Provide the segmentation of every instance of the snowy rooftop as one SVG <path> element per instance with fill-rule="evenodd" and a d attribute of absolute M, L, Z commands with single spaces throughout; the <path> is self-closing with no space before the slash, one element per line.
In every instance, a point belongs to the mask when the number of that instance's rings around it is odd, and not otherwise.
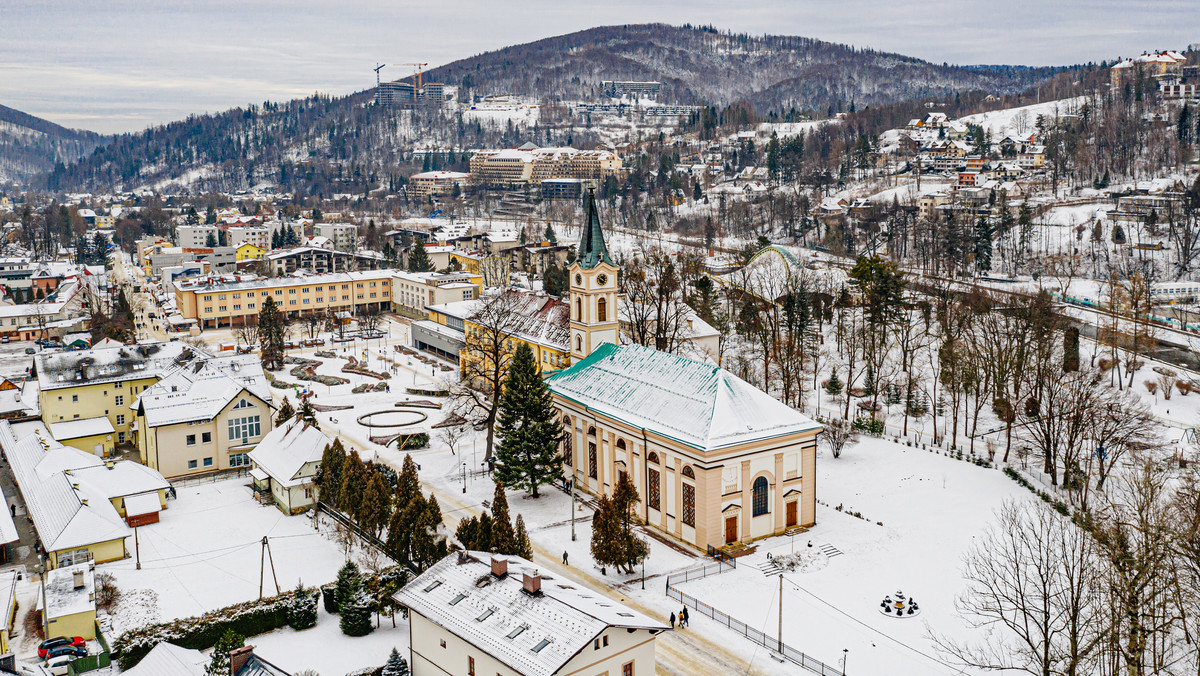
<path fill-rule="evenodd" d="M 326 447 L 333 441 L 317 428 L 308 425 L 298 418 L 294 419 L 268 433 L 248 455 L 254 464 L 283 487 L 291 487 L 301 483 L 299 475 L 305 464 L 320 461 Z"/>
<path fill-rule="evenodd" d="M 94 610 L 95 573 L 91 563 L 81 563 L 53 569 L 45 572 L 46 618 L 58 618 Z M 76 571 L 82 572 L 82 585 L 76 587 L 75 576 Z"/>
<path fill-rule="evenodd" d="M 123 460 L 108 464 L 69 470 L 68 475 L 91 495 L 102 496 L 107 499 L 138 495 L 163 490 L 169 487 L 169 483 L 158 471 L 134 461 Z"/>
<path fill-rule="evenodd" d="M 89 384 L 157 377 L 176 365 L 187 362 L 203 354 L 181 342 L 163 342 L 136 346 L 93 347 L 89 350 L 69 352 L 40 353 L 34 357 L 34 365 L 40 388 L 44 390 L 57 389 Z"/>
<path fill-rule="evenodd" d="M 17 578 L 18 574 L 16 570 L 8 570 L 0 574 L 0 630 L 11 631 L 12 627 L 12 621 L 15 614 L 9 612 L 13 607 L 15 597 Z"/>
<path fill-rule="evenodd" d="M 210 357 L 177 367 L 163 376 L 162 380 L 140 394 L 130 407 L 146 417 L 147 425 L 153 427 L 197 420 L 209 420 L 215 417 L 239 394 L 245 391 L 270 404 L 271 396 L 259 357 L 251 354 Z"/>
<path fill-rule="evenodd" d="M 45 434 L 37 424 L 22 425 L 20 434 L 6 421 L 0 421 L 0 447 L 9 461 L 39 538 L 47 551 L 71 549 L 127 536 L 130 532 L 112 504 L 102 495 L 90 495 L 90 484 L 84 483 L 74 484 L 64 470 L 74 470 L 101 465 L 103 461 L 98 457 L 73 448 L 63 446 Z"/>
<path fill-rule="evenodd" d="M 605 343 L 582 361 L 547 377 L 547 383 L 555 394 L 635 426 L 645 428 L 703 451 L 792 434 L 821 429 L 818 423 L 721 368 L 638 345 L 620 346 Z"/>
<path fill-rule="evenodd" d="M 54 423 L 46 423 L 52 437 L 59 442 L 86 437 L 109 434 L 113 434 L 115 430 L 108 418 L 104 416 Z"/>
<path fill-rule="evenodd" d="M 121 673 L 125 676 L 204 676 L 211 659 L 198 650 L 183 648 L 167 642 L 160 642 L 134 667 Z"/>
<path fill-rule="evenodd" d="M 411 582 L 394 597 L 400 603 L 480 649 L 519 673 L 531 676 L 551 676 L 609 627 L 649 630 L 656 633 L 669 628 L 662 623 L 569 581 L 541 576 L 541 595 L 526 593 L 523 589 L 523 571 L 536 569 L 532 563 L 518 557 L 507 557 L 507 575 L 498 578 L 491 573 L 491 554 L 480 552 L 450 554 Z"/>

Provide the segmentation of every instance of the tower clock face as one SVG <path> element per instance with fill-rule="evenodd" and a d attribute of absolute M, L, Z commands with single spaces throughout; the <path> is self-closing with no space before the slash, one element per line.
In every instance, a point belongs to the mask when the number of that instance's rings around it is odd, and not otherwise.
<path fill-rule="evenodd" d="M 605 286 L 609 280 L 605 274 L 601 274 L 597 277 L 597 281 L 600 286 Z"/>
<path fill-rule="evenodd" d="M 578 286 L 582 284 L 582 276 L 578 273 L 575 277 L 575 282 Z"/>

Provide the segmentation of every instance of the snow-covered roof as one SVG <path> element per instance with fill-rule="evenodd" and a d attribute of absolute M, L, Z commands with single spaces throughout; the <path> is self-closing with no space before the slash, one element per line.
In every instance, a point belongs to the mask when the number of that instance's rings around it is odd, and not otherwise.
<path fill-rule="evenodd" d="M 15 617 L 14 606 L 16 595 L 16 586 L 18 573 L 15 569 L 0 573 L 0 630 L 11 631 L 12 627 L 12 621 Z"/>
<path fill-rule="evenodd" d="M 141 516 L 161 511 L 161 503 L 159 497 L 156 493 L 144 493 L 125 498 L 124 502 L 126 517 L 132 517 Z"/>
<path fill-rule="evenodd" d="M 91 349 L 68 352 L 44 352 L 34 356 L 34 365 L 41 391 L 92 384 L 158 377 L 171 368 L 205 354 L 181 342 L 160 342 L 135 346 L 96 346 Z"/>
<path fill-rule="evenodd" d="M 158 471 L 134 461 L 121 460 L 107 464 L 69 470 L 72 480 L 88 490 L 90 494 L 110 499 L 148 494 L 157 498 L 157 491 L 167 489 L 170 484 Z"/>
<path fill-rule="evenodd" d="M 204 676 L 211 659 L 198 650 L 183 648 L 167 642 L 160 642 L 134 667 L 122 672 L 125 676 Z"/>
<path fill-rule="evenodd" d="M 76 449 L 63 446 L 41 431 L 40 424 L 22 425 L 22 434 L 18 435 L 8 421 L 0 420 L 0 447 L 9 461 L 39 538 L 47 551 L 72 549 L 128 536 L 130 532 L 111 503 L 102 495 L 92 495 L 90 482 L 75 483 L 63 470 L 77 470 L 102 464 L 101 458 Z"/>
<path fill-rule="evenodd" d="M 272 397 L 258 356 L 249 354 L 210 357 L 181 366 L 164 375 L 159 382 L 143 391 L 130 407 L 141 412 L 150 428 L 198 420 L 211 420 L 244 391 L 269 404 Z"/>
<path fill-rule="evenodd" d="M 46 424 L 52 437 L 59 442 L 86 437 L 109 434 L 113 434 L 115 430 L 110 420 L 104 416 L 82 419 Z"/>
<path fill-rule="evenodd" d="M 283 487 L 292 487 L 302 483 L 301 471 L 306 464 L 320 461 L 326 447 L 333 441 L 318 429 L 307 424 L 297 417 L 281 426 L 276 428 L 266 435 L 248 455 L 255 465 Z"/>
<path fill-rule="evenodd" d="M 582 361 L 547 377 L 546 381 L 554 394 L 636 427 L 644 428 L 703 451 L 820 429 L 818 423 L 723 369 L 708 364 L 637 345 L 620 346 L 605 343 Z"/>
<path fill-rule="evenodd" d="M 48 570 L 44 575 L 45 581 L 46 617 L 50 619 L 63 617 L 85 612 L 95 609 L 94 595 L 95 591 L 95 571 L 90 561 Z M 75 581 L 75 572 L 81 572 L 83 585 L 77 587 Z"/>
<path fill-rule="evenodd" d="M 395 595 L 397 601 L 520 673 L 529 676 L 552 676 L 609 627 L 647 630 L 655 633 L 668 629 L 666 625 L 603 595 L 581 587 L 572 581 L 541 576 L 541 594 L 527 594 L 523 588 L 523 572 L 536 569 L 532 563 L 519 557 L 507 556 L 507 574 L 500 578 L 491 573 L 491 554 L 471 551 L 452 554 L 441 560 Z"/>

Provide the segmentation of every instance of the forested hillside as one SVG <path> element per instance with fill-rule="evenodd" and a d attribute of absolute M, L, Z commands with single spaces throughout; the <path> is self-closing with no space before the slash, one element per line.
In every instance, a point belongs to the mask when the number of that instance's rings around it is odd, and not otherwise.
<path fill-rule="evenodd" d="M 8 182 L 23 183 L 33 176 L 49 171 L 58 163 L 70 163 L 89 153 L 103 142 L 104 137 L 92 132 L 68 129 L 43 119 L 0 105 L 0 184 Z"/>

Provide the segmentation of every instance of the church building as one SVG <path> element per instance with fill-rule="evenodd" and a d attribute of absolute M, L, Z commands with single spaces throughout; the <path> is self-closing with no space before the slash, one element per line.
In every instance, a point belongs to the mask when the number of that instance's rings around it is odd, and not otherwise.
<path fill-rule="evenodd" d="M 564 447 L 564 471 L 580 489 L 596 495 L 609 494 L 622 474 L 628 474 L 639 492 L 638 516 L 650 525 L 699 549 L 751 541 L 815 523 L 815 481 L 816 441 L 821 425 L 718 366 L 637 345 L 621 345 L 616 309 L 619 273 L 606 248 L 593 195 L 589 195 L 578 256 L 569 269 L 571 314 L 570 325 L 571 366 L 546 377 L 570 437 Z"/>

